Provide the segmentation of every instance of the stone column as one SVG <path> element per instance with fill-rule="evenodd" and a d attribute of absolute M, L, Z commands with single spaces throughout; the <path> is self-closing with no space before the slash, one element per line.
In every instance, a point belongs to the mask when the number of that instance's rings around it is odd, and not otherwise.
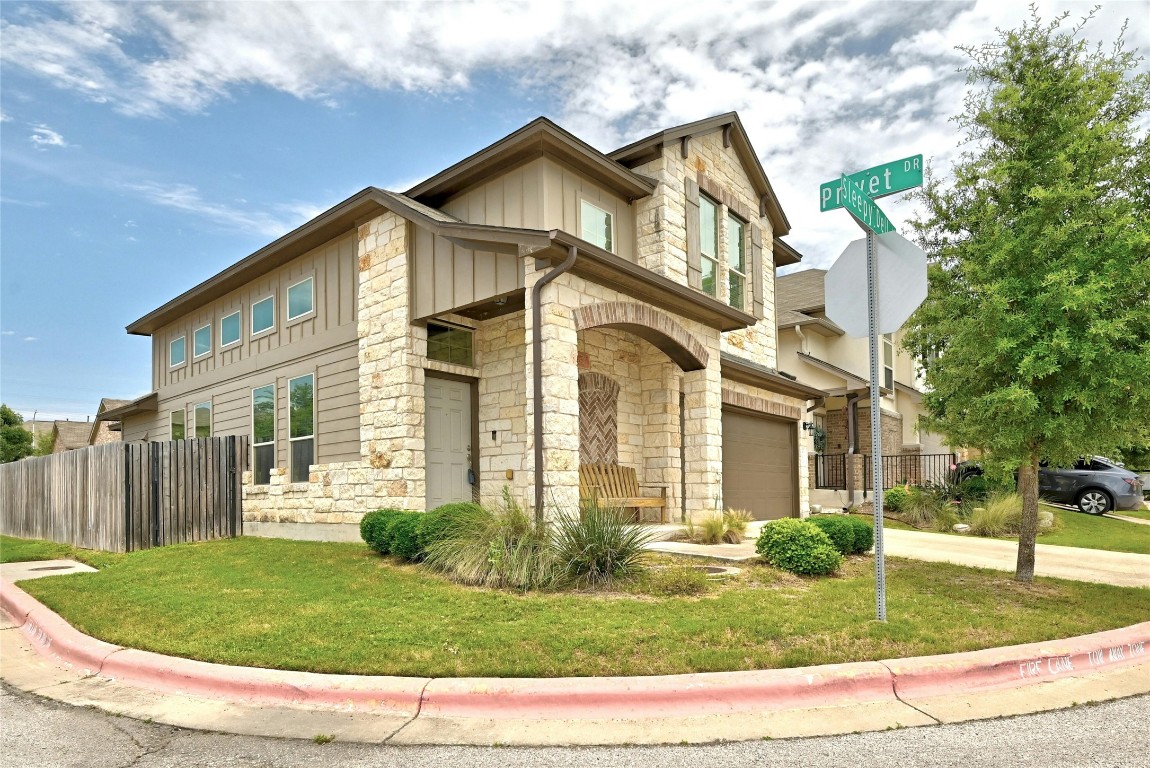
<path fill-rule="evenodd" d="M 649 345 L 644 345 L 640 363 L 644 423 L 642 438 L 644 464 L 641 484 L 666 489 L 668 501 L 667 521 L 682 520 L 680 448 L 682 436 L 679 427 L 679 391 L 678 368 L 659 350 Z"/>
<path fill-rule="evenodd" d="M 709 511 L 723 509 L 722 488 L 722 412 L 720 361 L 718 335 L 716 331 L 713 339 L 707 339 L 709 357 L 706 369 L 683 373 L 683 388 L 686 398 L 686 410 L 684 442 L 686 485 L 685 511 L 687 516 L 697 520 Z"/>
<path fill-rule="evenodd" d="M 577 334 L 572 313 L 574 307 L 562 304 L 560 287 L 567 276 L 561 276 L 543 289 L 541 297 L 541 310 L 543 425 L 543 465 L 545 497 L 541 500 L 547 517 L 552 517 L 558 513 L 577 513 L 579 500 L 579 420 L 577 346 Z M 541 469 L 535 466 L 533 340 L 537 329 L 533 328 L 532 287 L 551 267 L 534 271 L 534 257 L 527 256 L 527 263 L 525 324 L 526 328 L 525 364 L 528 441 L 528 465 L 531 469 L 528 505 L 534 509 L 535 472 Z"/>
<path fill-rule="evenodd" d="M 408 222 L 392 213 L 386 213 L 359 226 L 358 243 L 360 277 L 358 303 L 360 427 L 363 468 L 351 470 L 348 477 L 364 507 L 386 506 L 423 511 L 426 501 L 424 435 L 424 388 L 423 359 L 414 349 L 417 334 L 410 324 L 409 307 Z"/>

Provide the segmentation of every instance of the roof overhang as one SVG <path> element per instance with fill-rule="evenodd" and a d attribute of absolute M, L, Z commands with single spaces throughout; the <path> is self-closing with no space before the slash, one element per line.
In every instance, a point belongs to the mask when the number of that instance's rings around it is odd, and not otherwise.
<path fill-rule="evenodd" d="M 158 392 L 152 392 L 117 408 L 111 409 L 98 414 L 95 418 L 95 422 L 106 421 L 119 421 L 124 417 L 142 413 L 155 413 L 158 408 Z"/>
<path fill-rule="evenodd" d="M 754 386 L 783 395 L 805 400 L 820 399 L 827 396 L 827 392 L 796 381 L 773 370 L 723 351 L 720 355 L 721 378 Z"/>
<path fill-rule="evenodd" d="M 709 296 L 642 267 L 561 230 L 554 230 L 550 232 L 551 247 L 533 254 L 537 258 L 557 265 L 565 259 L 571 246 L 578 247 L 579 255 L 570 272 L 574 274 L 692 320 L 722 331 L 736 330 L 754 325 L 757 321 L 754 316 L 723 303 Z"/>
<path fill-rule="evenodd" d="M 779 323 L 777 328 L 782 329 L 801 327 L 804 331 L 808 330 L 827 337 L 836 337 L 845 335 L 845 331 L 832 322 L 824 318 L 814 317 L 798 312 L 790 311 L 794 315 L 802 315 L 803 320 L 790 320 Z"/>
<path fill-rule="evenodd" d="M 700 135 L 718 130 L 725 130 L 724 140 L 735 149 L 760 197 L 760 214 L 769 217 L 775 237 L 786 235 L 790 230 L 790 225 L 737 113 L 731 112 L 672 128 L 652 135 L 609 153 L 608 157 L 631 168 L 659 157 L 665 146 L 672 145 L 677 147 L 694 135 Z"/>
<path fill-rule="evenodd" d="M 908 396 L 913 403 L 918 404 L 923 402 L 923 393 L 914 387 L 895 381 L 894 386 L 895 391 Z"/>
<path fill-rule="evenodd" d="M 869 382 L 865 377 L 861 377 L 844 369 L 814 357 L 806 353 L 800 352 L 797 354 L 799 358 L 816 367 L 844 379 L 846 390 L 853 391 L 859 388 L 864 388 L 869 387 Z"/>
<path fill-rule="evenodd" d="M 520 129 L 406 191 L 405 195 L 436 207 L 455 195 L 495 175 L 544 156 L 559 160 L 630 201 L 651 195 L 656 187 L 655 181 L 632 171 L 624 165 L 610 158 L 561 128 L 546 118 L 540 117 Z"/>
<path fill-rule="evenodd" d="M 774 264 L 776 268 L 792 265 L 800 263 L 803 257 L 799 252 L 787 243 L 777 237 L 773 239 Z"/>

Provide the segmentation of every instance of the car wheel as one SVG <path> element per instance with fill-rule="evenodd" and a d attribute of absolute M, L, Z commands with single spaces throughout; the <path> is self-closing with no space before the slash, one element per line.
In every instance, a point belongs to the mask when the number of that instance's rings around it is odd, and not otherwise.
<path fill-rule="evenodd" d="M 1113 504 L 1108 494 L 1102 491 L 1095 489 L 1090 489 L 1083 492 L 1078 496 L 1076 504 L 1081 511 L 1089 514 L 1100 515 L 1104 514 L 1113 508 Z"/>

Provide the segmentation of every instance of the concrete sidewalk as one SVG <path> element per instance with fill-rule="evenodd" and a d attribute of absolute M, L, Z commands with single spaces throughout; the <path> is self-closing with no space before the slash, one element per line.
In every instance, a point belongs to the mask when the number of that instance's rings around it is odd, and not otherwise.
<path fill-rule="evenodd" d="M 1012 541 L 906 530 L 884 529 L 884 549 L 887 556 L 941 562 L 1013 572 L 1016 566 L 1017 543 Z M 1143 555 L 1082 548 L 1037 544 L 1035 575 L 1131 587 L 1150 587 L 1150 555 Z M 753 537 L 740 544 L 703 545 L 672 541 L 657 541 L 648 546 L 655 551 L 700 556 L 732 561 L 748 560 L 756 557 Z"/>
<path fill-rule="evenodd" d="M 551 745 L 658 744 L 830 735 L 1025 714 L 1150 692 L 1150 623 L 1074 638 L 959 654 L 774 670 L 619 678 L 495 679 L 442 679 L 318 674 L 217 665 L 123 648 L 83 635 L 10 582 L 0 580 L 0 654 L 3 680 L 15 687 L 54 700 L 179 727 L 250 735 L 301 738 L 324 734 L 346 741 L 398 744 Z"/>

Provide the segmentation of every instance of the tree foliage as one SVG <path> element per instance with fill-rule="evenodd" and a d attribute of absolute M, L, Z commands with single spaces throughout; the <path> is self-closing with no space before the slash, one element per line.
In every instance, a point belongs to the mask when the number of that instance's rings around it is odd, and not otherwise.
<path fill-rule="evenodd" d="M 1001 475 L 1017 469 L 1025 504 L 1017 577 L 1032 579 L 1037 512 L 1037 465 L 1042 458 L 1062 466 L 1085 454 L 1119 454 L 1123 446 L 1150 442 L 1150 223 L 1150 148 L 1143 123 L 1150 104 L 1150 77 L 1135 72 L 1141 60 L 1125 49 L 1121 35 L 1110 51 L 1082 39 L 1083 24 L 1064 31 L 1065 14 L 1045 24 L 1032 8 L 1030 21 L 989 43 L 962 49 L 970 58 L 964 111 L 955 118 L 968 144 L 955 166 L 949 185 L 930 171 L 918 196 L 923 212 L 912 224 L 931 260 L 929 298 L 910 320 L 905 345 L 925 362 L 927 427 L 945 434 L 952 444 L 981 448 Z"/>
<path fill-rule="evenodd" d="M 0 463 L 6 463 L 24 458 L 32 453 L 32 435 L 23 428 L 23 417 L 5 404 L 0 404 Z"/>

